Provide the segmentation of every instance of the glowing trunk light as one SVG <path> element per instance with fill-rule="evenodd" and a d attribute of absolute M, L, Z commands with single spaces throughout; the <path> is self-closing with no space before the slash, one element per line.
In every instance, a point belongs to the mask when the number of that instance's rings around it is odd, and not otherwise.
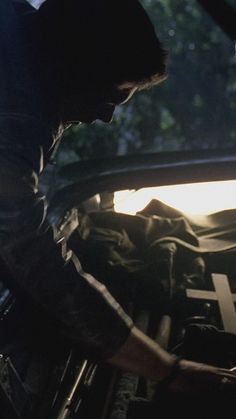
<path fill-rule="evenodd" d="M 124 213 L 133 214 L 141 210 L 153 199 L 157 199 L 187 214 L 208 214 L 223 210 L 236 208 L 236 180 L 227 181 L 200 183 L 154 187 L 141 189 L 137 191 L 131 190 L 116 192 L 114 197 L 115 211 Z"/>

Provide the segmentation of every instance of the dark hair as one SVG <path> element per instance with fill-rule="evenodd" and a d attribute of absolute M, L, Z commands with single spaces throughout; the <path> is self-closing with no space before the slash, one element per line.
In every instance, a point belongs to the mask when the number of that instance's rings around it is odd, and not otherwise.
<path fill-rule="evenodd" d="M 54 55 L 54 59 L 57 66 L 57 73 L 61 84 L 65 83 L 69 90 L 79 90 L 85 81 L 95 85 L 107 83 L 120 84 L 126 82 L 133 82 L 140 89 L 157 83 L 166 77 L 166 53 L 157 37 L 153 26 L 146 12 L 137 0 L 47 0 L 41 7 L 39 11 L 45 28 L 46 42 Z"/>

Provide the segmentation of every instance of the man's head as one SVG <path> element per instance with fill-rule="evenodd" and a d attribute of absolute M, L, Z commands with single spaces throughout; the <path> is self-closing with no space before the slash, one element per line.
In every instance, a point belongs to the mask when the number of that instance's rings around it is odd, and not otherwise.
<path fill-rule="evenodd" d="M 42 17 L 50 50 L 54 52 L 53 59 L 56 64 L 57 84 L 64 106 L 64 111 L 69 119 L 82 120 L 80 116 L 82 112 L 88 113 L 89 109 L 92 116 L 100 106 L 100 113 L 106 113 L 105 108 L 101 109 L 102 105 L 108 108 L 122 102 L 132 96 L 134 92 L 156 84 L 165 78 L 166 72 L 165 64 L 166 58 L 166 53 L 162 48 L 151 23 L 145 11 L 137 0 L 47 0 L 39 11 Z M 98 118 L 103 119 L 101 114 Z"/>

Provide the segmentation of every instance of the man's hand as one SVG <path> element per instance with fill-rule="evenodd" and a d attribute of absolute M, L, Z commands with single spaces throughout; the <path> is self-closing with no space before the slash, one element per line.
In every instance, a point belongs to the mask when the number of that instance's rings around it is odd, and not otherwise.
<path fill-rule="evenodd" d="M 165 351 L 155 342 L 136 328 L 134 327 L 129 338 L 121 348 L 108 362 L 124 370 L 129 371 L 146 378 L 160 383 L 171 374 L 176 363 L 176 357 Z M 216 391 L 225 390 L 232 388 L 236 388 L 236 373 L 229 370 L 182 359 L 178 363 L 178 370 L 173 379 L 168 386 L 171 390 L 183 392 L 187 394 L 197 394 Z"/>
<path fill-rule="evenodd" d="M 225 369 L 205 364 L 190 361 L 183 359 L 179 362 L 179 369 L 178 374 L 174 380 L 170 383 L 169 388 L 170 390 L 183 392 L 190 395 L 205 394 L 208 392 L 213 393 L 221 391 L 227 392 L 228 391 L 234 391 L 236 396 L 236 376 L 235 372 Z"/>

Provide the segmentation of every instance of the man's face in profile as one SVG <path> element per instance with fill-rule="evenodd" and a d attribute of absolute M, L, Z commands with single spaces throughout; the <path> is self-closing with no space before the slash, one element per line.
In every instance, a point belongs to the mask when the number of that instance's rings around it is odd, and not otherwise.
<path fill-rule="evenodd" d="M 129 83 L 110 87 L 107 86 L 102 89 L 88 89 L 78 95 L 78 101 L 76 102 L 74 112 L 76 117 L 67 122 L 76 123 L 80 122 L 83 123 L 91 123 L 96 120 L 100 120 L 106 123 L 111 122 L 115 108 L 119 105 L 127 102 L 133 95 L 137 89 L 136 85 Z"/>

